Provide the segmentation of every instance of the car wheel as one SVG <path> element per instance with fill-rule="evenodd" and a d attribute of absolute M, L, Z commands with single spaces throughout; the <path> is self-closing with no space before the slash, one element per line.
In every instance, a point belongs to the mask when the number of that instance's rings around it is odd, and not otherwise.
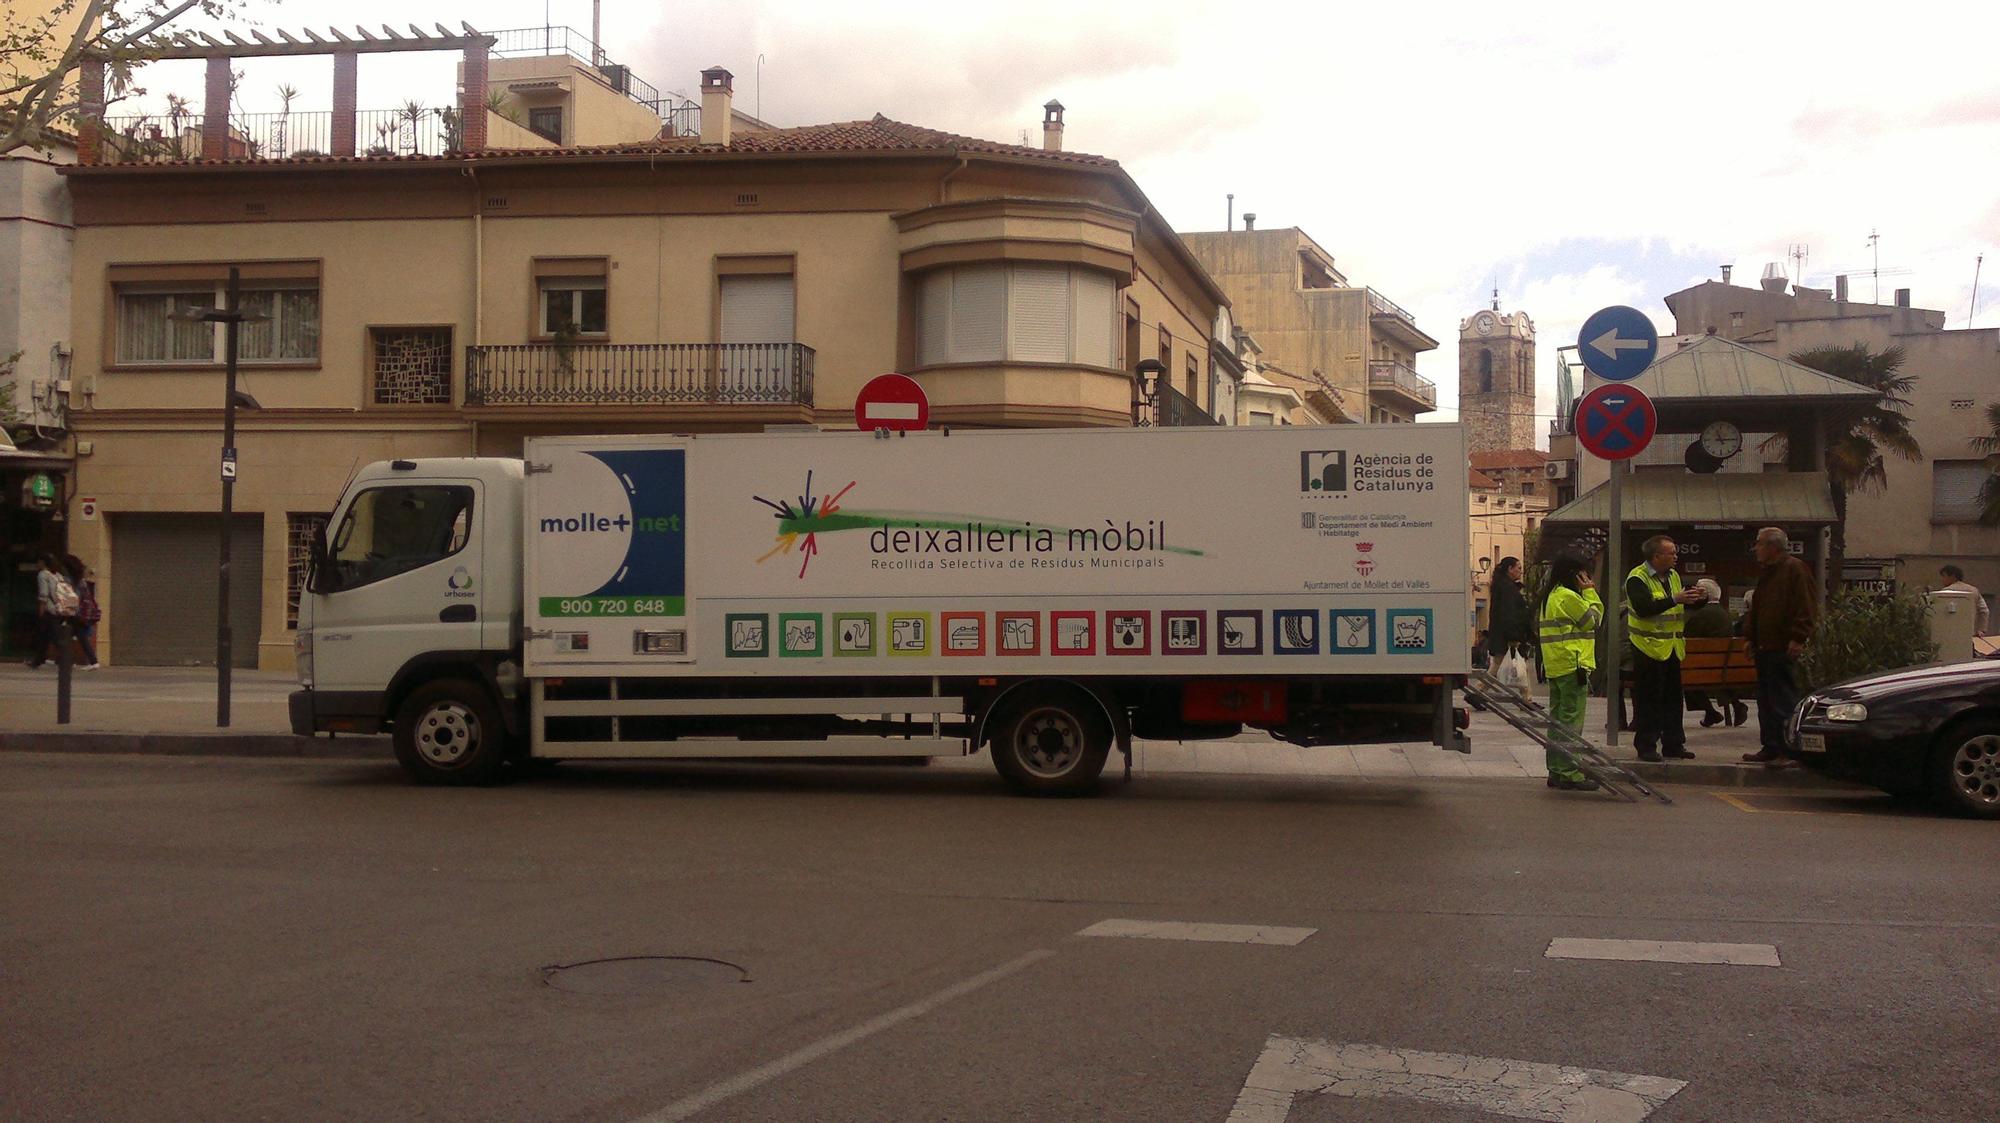
<path fill-rule="evenodd" d="M 1038 692 L 1011 704 L 996 720 L 990 746 L 997 771 L 1019 792 L 1035 795 L 1072 796 L 1093 793 L 1111 747 L 1112 731 L 1095 701 L 1079 691 Z"/>
<path fill-rule="evenodd" d="M 416 783 L 431 785 L 484 785 L 499 781 L 508 756 L 507 734 L 499 710 L 482 684 L 462 679 L 445 679 L 425 684 L 412 692 L 399 707 L 394 720 L 393 741 L 398 760 Z"/>
<path fill-rule="evenodd" d="M 1981 818 L 2000 818 L 2000 721 L 1987 719 L 1961 723 L 1947 729 L 1935 751 L 1933 777 L 1936 790 L 1948 808 L 1959 813 Z"/>

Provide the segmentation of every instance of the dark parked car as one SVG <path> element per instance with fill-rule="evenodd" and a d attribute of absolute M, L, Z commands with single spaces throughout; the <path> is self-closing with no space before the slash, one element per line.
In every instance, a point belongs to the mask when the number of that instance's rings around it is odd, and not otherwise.
<path fill-rule="evenodd" d="M 1790 740 L 1793 752 L 1809 768 L 1907 795 L 1928 795 L 1956 812 L 1989 819 L 2000 818 L 2000 659 L 1990 659 L 1906 669 L 1846 681 L 1809 694 L 1793 714 Z"/>

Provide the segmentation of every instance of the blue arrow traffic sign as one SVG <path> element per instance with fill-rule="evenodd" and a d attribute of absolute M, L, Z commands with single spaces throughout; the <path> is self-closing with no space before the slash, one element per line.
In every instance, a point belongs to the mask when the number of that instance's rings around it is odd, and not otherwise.
<path fill-rule="evenodd" d="M 1651 364 L 1658 350 L 1658 336 L 1650 318 L 1638 310 L 1627 306 L 1610 306 L 1593 313 L 1585 322 L 1579 333 L 1578 348 L 1583 363 L 1590 372 L 1608 381 L 1621 382 L 1637 376 Z"/>
<path fill-rule="evenodd" d="M 1651 400 L 1639 388 L 1615 384 L 1598 386 L 1587 393 L 1578 401 L 1575 429 L 1579 443 L 1592 454 L 1607 461 L 1628 459 L 1635 456 L 1649 445 L 1657 429 L 1657 415 Z"/>

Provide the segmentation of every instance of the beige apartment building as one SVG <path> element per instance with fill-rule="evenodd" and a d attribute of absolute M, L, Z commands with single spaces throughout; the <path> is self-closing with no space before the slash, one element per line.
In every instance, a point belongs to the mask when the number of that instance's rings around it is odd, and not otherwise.
<path fill-rule="evenodd" d="M 1438 347 L 1438 341 L 1419 329 L 1410 314 L 1373 288 L 1351 284 L 1336 266 L 1332 256 L 1298 228 L 1187 233 L 1182 238 L 1229 296 L 1237 322 L 1257 335 L 1267 365 L 1287 374 L 1286 386 L 1302 394 L 1322 393 L 1329 401 L 1328 416 L 1299 418 L 1297 423 L 1352 422 L 1409 422 L 1436 409 L 1436 385 L 1415 371 L 1416 355 Z"/>
<path fill-rule="evenodd" d="M 73 522 L 70 547 L 98 570 L 106 615 L 101 651 L 116 662 L 202 662 L 212 652 L 222 386 L 220 331 L 177 310 L 218 304 L 231 265 L 243 279 L 242 386 L 262 408 L 238 414 L 234 625 L 242 662 L 288 667 L 303 544 L 358 463 L 399 457 L 519 454 L 524 438 L 550 433 L 754 431 L 772 425 L 851 426 L 855 392 L 877 374 L 901 370 L 925 385 L 934 424 L 961 426 L 1125 426 L 1154 417 L 1132 373 L 1140 359 L 1160 359 L 1196 410 L 1215 409 L 1213 334 L 1229 301 L 1115 161 L 1062 148 L 1062 107 L 1049 107 L 1042 148 L 995 143 L 883 118 L 780 129 L 735 114 L 728 71 L 702 72 L 702 104 L 627 115 L 629 136 L 607 141 L 587 110 L 631 100 L 633 77 L 576 48 L 512 68 L 473 42 L 462 70 L 477 88 L 505 91 L 498 113 L 463 91 L 459 105 L 483 119 L 449 150 L 88 164 L 68 174 L 77 218 L 73 309 L 78 493 L 94 501 L 95 519 Z M 365 148 L 341 122 L 336 89 L 335 147 Z"/>
<path fill-rule="evenodd" d="M 1907 355 L 1901 371 L 1917 379 L 1908 412 L 1911 430 L 1925 454 L 1919 463 L 1888 458 L 1886 489 L 1853 493 L 1849 498 L 1843 580 L 1871 585 L 1890 580 L 1904 589 L 1939 588 L 1938 566 L 1956 562 L 1991 603 L 2000 588 L 2000 528 L 1978 525 L 1976 497 L 1991 471 L 1970 442 L 1986 432 L 1985 406 L 2000 399 L 2000 329 L 1948 330 L 1945 312 L 1911 307 L 1909 290 L 1897 290 L 1893 306 L 1849 300 L 1848 277 L 1839 277 L 1833 290 L 1786 286 L 1781 275 L 1773 275 L 1758 289 L 1710 280 L 1665 297 L 1679 333 L 1697 340 L 1710 332 L 1779 358 L 1817 347 L 1863 345 L 1874 351 L 1900 346 Z"/>

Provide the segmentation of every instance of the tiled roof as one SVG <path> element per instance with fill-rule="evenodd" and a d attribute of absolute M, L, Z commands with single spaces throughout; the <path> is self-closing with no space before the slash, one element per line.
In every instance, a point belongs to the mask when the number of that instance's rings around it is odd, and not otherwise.
<path fill-rule="evenodd" d="M 1468 483 L 1471 488 L 1481 490 L 1498 490 L 1503 486 L 1501 482 L 1476 469 L 1468 468 Z"/>
<path fill-rule="evenodd" d="M 413 165 L 479 160 L 567 159 L 621 156 L 688 159 L 754 155 L 912 154 L 987 155 L 1090 168 L 1117 168 L 1117 161 L 1097 155 L 994 142 L 895 121 L 878 114 L 873 119 L 789 128 L 735 131 L 729 145 L 703 144 L 698 137 L 662 137 L 646 141 L 613 145 L 507 149 L 489 148 L 476 153 L 333 156 L 321 155 L 268 159 L 183 160 L 99 166 L 129 169 L 198 166 Z"/>
<path fill-rule="evenodd" d="M 1537 449 L 1508 449 L 1473 453 L 1469 457 L 1472 467 L 1485 471 L 1526 468 L 1539 469 L 1549 461 L 1549 455 Z"/>

